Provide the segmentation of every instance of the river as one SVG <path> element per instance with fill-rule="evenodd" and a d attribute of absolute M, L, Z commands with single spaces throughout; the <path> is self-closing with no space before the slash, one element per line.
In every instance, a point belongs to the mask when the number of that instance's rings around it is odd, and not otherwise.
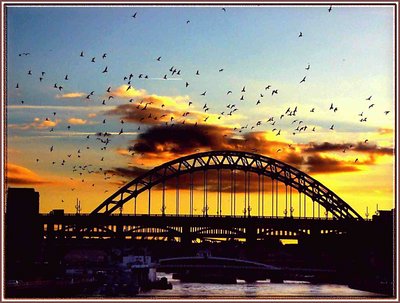
<path fill-rule="evenodd" d="M 289 281 L 285 281 L 281 284 L 273 284 L 268 281 L 259 281 L 255 283 L 247 283 L 239 279 L 237 284 L 185 283 L 172 279 L 172 275 L 160 273 L 158 273 L 158 278 L 167 277 L 169 282 L 173 285 L 173 290 L 153 290 L 144 293 L 140 293 L 139 297 L 143 297 L 157 299 L 179 298 L 194 299 L 199 298 L 218 299 L 235 299 L 268 299 L 275 298 L 279 299 L 284 298 L 292 299 L 297 298 L 333 298 L 337 299 L 354 298 L 360 299 L 363 298 L 373 298 L 384 297 L 383 295 L 369 292 L 352 289 L 344 285 L 328 284 L 311 284 L 307 282 Z"/>

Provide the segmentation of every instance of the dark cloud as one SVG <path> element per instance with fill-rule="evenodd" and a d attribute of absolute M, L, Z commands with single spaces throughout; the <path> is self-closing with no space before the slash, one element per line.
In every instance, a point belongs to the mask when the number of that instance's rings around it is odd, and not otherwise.
<path fill-rule="evenodd" d="M 223 127 L 203 125 L 192 125 L 159 126 L 155 126 L 148 129 L 143 133 L 139 135 L 133 146 L 129 147 L 129 149 L 139 153 L 165 153 L 172 154 L 176 157 L 190 153 L 197 149 L 204 148 L 214 150 L 224 149 L 229 148 L 230 144 L 227 141 L 224 136 L 231 134 L 231 130 Z"/>
<path fill-rule="evenodd" d="M 133 167 L 125 168 L 118 167 L 106 171 L 106 174 L 116 175 L 119 176 L 126 178 L 130 178 L 132 179 L 144 174 L 150 170 L 134 166 Z"/>
<path fill-rule="evenodd" d="M 351 143 L 343 143 L 341 144 L 325 142 L 320 144 L 311 142 L 308 147 L 304 149 L 304 152 L 313 153 L 336 151 L 350 150 L 355 152 L 359 152 L 372 154 L 387 155 L 394 155 L 394 149 L 389 147 L 380 147 L 375 144 L 370 144 L 365 142 Z"/>
<path fill-rule="evenodd" d="M 156 108 L 151 106 L 145 107 L 140 104 L 122 104 L 124 105 L 119 105 L 114 109 L 105 113 L 109 115 L 114 115 L 118 116 L 126 122 L 134 123 L 139 122 L 143 124 L 158 124 L 164 121 L 169 121 L 173 116 L 174 118 L 182 116 L 182 112 L 178 111 L 169 110 L 161 108 Z"/>
<path fill-rule="evenodd" d="M 307 167 L 306 172 L 310 174 L 332 173 L 353 172 L 360 170 L 355 163 L 346 161 L 341 161 L 333 158 L 327 157 L 323 157 L 319 155 L 312 155 L 314 156 L 309 156 L 304 164 Z"/>

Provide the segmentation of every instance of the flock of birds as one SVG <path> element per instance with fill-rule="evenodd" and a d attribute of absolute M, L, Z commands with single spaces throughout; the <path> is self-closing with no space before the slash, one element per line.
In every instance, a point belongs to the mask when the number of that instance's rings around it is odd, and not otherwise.
<path fill-rule="evenodd" d="M 189 124 L 195 127 L 201 124 L 207 125 L 211 116 L 215 116 L 218 120 L 231 116 L 240 111 L 240 106 L 248 106 L 248 102 L 253 102 L 254 106 L 260 105 L 266 97 L 272 98 L 279 94 L 279 88 L 267 83 L 262 91 L 258 92 L 258 100 L 248 101 L 246 97 L 247 90 L 246 86 L 236 89 L 228 90 L 225 97 L 232 99 L 237 92 L 237 99 L 224 105 L 226 110 L 216 112 L 212 112 L 212 108 L 205 102 L 196 104 L 191 100 L 187 101 L 187 108 L 180 117 L 176 117 L 176 112 L 169 110 L 165 104 L 155 104 L 151 102 L 145 102 L 139 98 L 132 98 L 128 102 L 141 116 L 137 126 L 137 131 L 143 130 L 143 125 L 154 125 L 161 124 L 170 127 L 175 127 L 180 124 Z M 297 117 L 299 110 L 298 106 L 291 106 L 277 116 L 271 116 L 263 120 L 258 120 L 251 123 L 232 128 L 232 133 L 241 134 L 252 131 L 259 127 L 270 127 L 273 135 L 280 136 L 285 132 L 294 135 L 307 132 L 316 132 L 321 126 L 311 125 Z M 86 146 L 77 148 L 75 152 L 66 154 L 64 158 L 57 161 L 51 161 L 51 165 L 57 165 L 66 166 L 70 163 L 73 176 L 69 179 L 88 183 L 86 176 L 92 174 L 102 174 L 105 181 L 117 175 L 116 173 L 95 164 L 75 164 L 77 160 L 83 157 L 84 151 L 93 148 L 89 143 L 85 143 Z M 126 121 L 120 119 L 120 131 L 112 132 L 105 130 L 86 136 L 86 141 L 95 136 L 95 141 L 99 146 L 100 150 L 106 151 L 114 136 L 123 134 Z M 82 99 L 86 101 L 96 101 L 97 96 L 102 96 L 99 101 L 103 106 L 108 104 L 118 97 L 113 94 L 113 88 L 109 86 L 97 95 L 95 91 L 88 91 Z M 109 73 L 109 67 L 106 63 L 108 54 L 104 53 L 99 56 L 88 56 L 84 50 L 76 55 L 82 60 L 89 60 L 94 64 L 103 64 L 98 73 L 105 74 Z M 122 77 L 127 92 L 134 89 L 133 81 L 137 79 L 149 80 L 151 76 L 143 73 L 136 75 L 132 73 Z M 167 80 L 172 77 L 185 75 L 185 71 L 174 65 L 159 75 L 161 79 Z M 372 94 L 364 100 L 369 102 L 364 111 L 358 114 L 360 123 L 367 122 L 369 112 L 375 105 Z M 54 81 L 52 87 L 58 92 L 64 92 L 71 77 L 66 73 L 62 81 Z M 26 72 L 29 77 L 37 76 L 39 83 L 48 83 L 46 71 L 34 71 L 30 69 Z M 326 106 L 332 114 L 337 113 L 341 109 L 332 102 Z M 291 119 L 290 124 L 291 130 L 287 131 L 281 127 L 281 121 Z M 39 163 L 48 161 L 48 155 L 43 155 L 35 159 Z M 307 73 L 301 79 L 297 85 L 306 85 L 307 79 Z M 201 70 L 194 70 L 192 76 L 201 78 Z M 207 95 L 207 90 L 201 91 L 196 99 L 200 99 Z M 311 114 L 318 112 L 318 108 L 310 108 L 305 110 Z M 304 66 L 305 73 L 309 72 L 312 68 L 309 63 Z M 32 56 L 30 52 L 19 53 L 20 57 Z M 195 121 L 189 118 L 195 114 L 202 118 Z M 105 154 L 98 161 L 102 163 L 107 163 Z M 49 147 L 49 152 L 53 152 L 57 148 L 54 144 Z M 153 59 L 157 62 L 163 61 L 163 57 L 159 56 Z M 243 140 L 243 150 L 250 150 L 246 145 L 246 140 Z M 192 84 L 188 81 L 183 81 L 186 89 Z M 328 130 L 336 130 L 336 125 L 332 123 Z M 130 16 L 135 20 L 139 17 L 137 12 Z M 16 83 L 15 89 L 20 89 L 23 83 Z M 49 132 L 54 132 L 57 126 L 49 127 Z M 134 157 L 135 150 L 130 147 L 129 152 Z M 299 32 L 298 39 L 304 38 L 303 32 Z M 217 68 L 218 73 L 223 73 L 225 68 Z M 257 153 L 258 149 L 253 146 L 250 151 Z M 352 144 L 342 152 L 353 149 Z M 68 124 L 66 129 L 70 131 L 73 125 Z M 45 117 L 44 121 L 52 121 L 50 117 Z M 107 120 L 103 118 L 102 125 L 107 124 Z M 282 152 L 282 148 L 277 148 L 276 152 Z M 332 12 L 332 6 L 329 6 L 328 12 Z M 387 115 L 391 112 L 386 110 L 383 114 Z M 58 112 L 53 112 L 53 120 Z M 220 9 L 226 14 L 226 8 Z M 363 142 L 368 145 L 368 138 Z M 194 152 L 200 151 L 197 147 Z M 355 158 L 354 163 L 360 160 Z M 93 188 L 95 183 L 90 182 Z M 73 192 L 76 187 L 70 188 Z M 103 191 L 108 193 L 108 188 Z M 22 104 L 26 103 L 21 99 Z M 201 109 L 196 112 L 196 108 Z M 288 144 L 290 149 L 292 144 Z M 185 21 L 189 24 L 190 20 Z M 228 136 L 225 132 L 224 137 Z"/>

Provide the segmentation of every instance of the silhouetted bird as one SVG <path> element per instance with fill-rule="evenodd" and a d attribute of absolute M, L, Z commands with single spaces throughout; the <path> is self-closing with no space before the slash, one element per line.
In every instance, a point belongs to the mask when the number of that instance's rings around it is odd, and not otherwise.
<path fill-rule="evenodd" d="M 303 36 L 302 32 L 300 32 L 298 37 L 302 37 Z"/>

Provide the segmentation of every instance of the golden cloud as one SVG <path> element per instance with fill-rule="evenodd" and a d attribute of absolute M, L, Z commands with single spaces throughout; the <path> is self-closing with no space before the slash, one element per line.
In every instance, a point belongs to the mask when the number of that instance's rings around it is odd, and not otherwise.
<path fill-rule="evenodd" d="M 84 96 L 86 96 L 86 94 L 82 92 L 70 92 L 72 93 L 60 94 L 62 95 L 58 94 L 56 96 L 57 99 L 69 99 L 80 98 Z"/>
<path fill-rule="evenodd" d="M 46 180 L 42 178 L 32 171 L 24 167 L 10 163 L 7 163 L 7 182 L 14 185 L 31 185 L 50 184 L 54 182 L 47 180 Z"/>
<path fill-rule="evenodd" d="M 121 98 L 125 98 L 129 99 L 130 98 L 134 98 L 146 96 L 146 90 L 142 89 L 135 89 L 134 87 L 126 85 L 122 85 L 117 88 L 110 93 L 112 96 Z"/>
<path fill-rule="evenodd" d="M 68 122 L 73 125 L 83 125 L 87 123 L 87 120 L 85 120 L 78 118 L 71 118 L 67 120 L 69 121 Z"/>
<path fill-rule="evenodd" d="M 32 123 L 22 124 L 11 124 L 7 127 L 11 128 L 23 130 L 32 129 L 44 129 L 52 127 L 54 127 L 59 123 L 62 121 L 60 119 L 52 120 L 47 118 L 45 119 L 41 119 L 36 117 Z"/>

